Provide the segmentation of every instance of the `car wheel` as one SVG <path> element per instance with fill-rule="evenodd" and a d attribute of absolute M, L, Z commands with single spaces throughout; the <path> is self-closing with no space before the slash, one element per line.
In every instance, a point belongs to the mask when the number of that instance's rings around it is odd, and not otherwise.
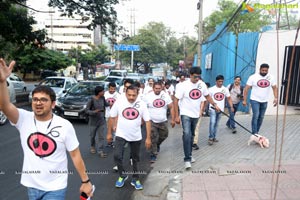
<path fill-rule="evenodd" d="M 6 123 L 7 119 L 6 115 L 4 115 L 4 113 L 0 111 L 0 125 L 4 125 Z"/>

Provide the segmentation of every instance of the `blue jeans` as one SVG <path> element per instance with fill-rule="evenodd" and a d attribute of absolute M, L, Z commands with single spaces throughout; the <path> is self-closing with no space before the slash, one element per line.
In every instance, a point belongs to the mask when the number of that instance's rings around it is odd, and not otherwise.
<path fill-rule="evenodd" d="M 183 115 L 181 115 L 181 119 L 183 130 L 183 137 L 182 135 L 184 154 L 184 161 L 187 162 L 191 162 L 192 152 L 192 146 L 194 138 L 195 129 L 199 118 L 193 118 Z"/>
<path fill-rule="evenodd" d="M 262 124 L 266 109 L 267 109 L 267 102 L 259 102 L 254 100 L 250 100 L 250 102 L 252 109 L 253 114 L 252 119 L 251 126 L 252 124 L 252 134 L 254 134 L 258 133 Z"/>
<path fill-rule="evenodd" d="M 234 120 L 235 115 L 237 111 L 239 104 L 239 103 L 237 104 L 233 104 L 233 107 L 234 111 L 233 113 L 228 105 L 228 109 L 230 118 L 227 120 L 226 125 L 228 127 L 234 129 L 236 128 Z"/>
<path fill-rule="evenodd" d="M 61 189 L 62 190 L 49 191 L 45 191 L 34 188 L 27 188 L 28 196 L 29 200 L 65 200 L 65 199 L 67 188 Z"/>
<path fill-rule="evenodd" d="M 218 123 L 220 119 L 221 115 L 221 112 L 217 112 L 214 110 L 210 110 L 210 119 L 209 134 L 209 139 L 213 139 L 216 138 L 217 129 L 218 127 Z"/>

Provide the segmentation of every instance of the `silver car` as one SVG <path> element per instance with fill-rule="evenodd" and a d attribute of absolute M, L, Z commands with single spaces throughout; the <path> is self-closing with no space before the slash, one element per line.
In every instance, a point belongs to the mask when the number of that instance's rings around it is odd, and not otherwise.
<path fill-rule="evenodd" d="M 13 84 L 10 80 L 11 79 L 7 78 L 7 87 L 9 92 L 10 100 L 12 103 L 16 103 L 16 97 L 15 90 Z M 2 125 L 6 123 L 7 119 L 7 118 L 4 114 L 4 113 L 0 111 L 0 125 Z"/>
<path fill-rule="evenodd" d="M 26 92 L 26 88 L 27 89 L 24 81 L 17 75 L 13 73 L 9 76 L 10 81 L 13 85 L 14 89 L 15 89 L 16 93 Z"/>
<path fill-rule="evenodd" d="M 77 84 L 77 80 L 75 78 L 71 77 L 48 77 L 44 79 L 37 85 L 46 85 L 52 88 L 56 94 L 56 98 L 62 97 L 71 87 Z M 32 100 L 32 92 L 30 92 L 29 97 L 29 102 L 33 101 Z"/>

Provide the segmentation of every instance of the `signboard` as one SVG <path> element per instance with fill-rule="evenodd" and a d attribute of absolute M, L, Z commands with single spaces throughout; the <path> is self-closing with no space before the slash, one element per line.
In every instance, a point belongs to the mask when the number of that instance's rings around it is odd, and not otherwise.
<path fill-rule="evenodd" d="M 206 55 L 205 60 L 205 69 L 211 69 L 212 65 L 212 53 L 210 53 Z"/>
<path fill-rule="evenodd" d="M 140 51 L 140 46 L 138 45 L 131 45 L 121 44 L 117 44 L 119 45 L 114 45 L 114 50 L 117 51 Z"/>

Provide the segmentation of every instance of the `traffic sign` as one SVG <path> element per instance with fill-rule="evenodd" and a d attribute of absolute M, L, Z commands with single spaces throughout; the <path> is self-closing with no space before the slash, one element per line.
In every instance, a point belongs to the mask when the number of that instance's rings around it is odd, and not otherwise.
<path fill-rule="evenodd" d="M 117 44 L 119 45 L 114 45 L 114 50 L 119 51 L 140 51 L 140 46 L 138 45 L 131 45 L 121 44 Z"/>

